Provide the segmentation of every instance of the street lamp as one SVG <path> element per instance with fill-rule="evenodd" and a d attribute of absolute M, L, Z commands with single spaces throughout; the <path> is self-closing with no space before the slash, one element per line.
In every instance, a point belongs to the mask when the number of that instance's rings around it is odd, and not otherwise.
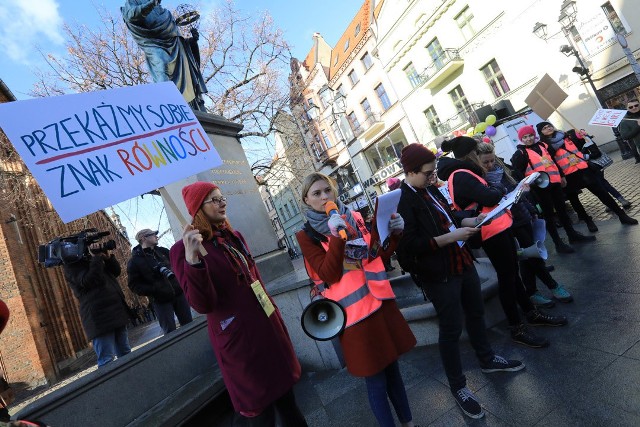
<path fill-rule="evenodd" d="M 340 137 L 345 144 L 345 149 L 355 175 L 357 181 L 361 189 L 365 196 L 370 213 L 374 210 L 374 205 L 365 187 L 362 183 L 358 170 L 349 151 L 344 129 L 342 125 L 342 121 L 343 117 L 346 112 L 346 100 L 344 95 L 340 92 L 337 93 L 326 84 L 318 92 L 318 96 L 329 104 L 332 119 L 337 123 L 337 127 L 340 133 Z M 307 110 L 308 116 L 315 121 L 319 121 L 320 117 L 320 108 L 313 103 Z"/>
<path fill-rule="evenodd" d="M 566 0 L 562 3 L 558 22 L 560 23 L 562 32 L 570 45 L 562 45 L 559 51 L 568 57 L 573 56 L 577 59 L 579 66 L 574 67 L 572 71 L 580 75 L 581 81 L 586 80 L 591 88 L 600 108 L 604 108 L 605 104 L 594 83 L 589 69 L 585 64 L 576 46 L 574 46 L 574 41 L 571 34 L 571 29 L 575 24 L 577 17 L 577 9 L 576 2 L 572 0 Z M 616 141 L 622 154 L 622 158 L 625 159 L 632 157 L 632 153 L 623 140 L 617 128 L 612 128 Z M 544 23 L 537 22 L 533 28 L 533 33 L 542 40 L 546 41 L 552 36 L 548 36 L 547 27 Z"/>

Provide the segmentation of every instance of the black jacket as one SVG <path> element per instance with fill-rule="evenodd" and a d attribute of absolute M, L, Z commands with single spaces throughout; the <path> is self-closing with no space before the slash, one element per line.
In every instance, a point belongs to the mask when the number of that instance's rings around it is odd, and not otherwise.
<path fill-rule="evenodd" d="M 120 264 L 113 255 L 106 260 L 99 255 L 70 264 L 63 265 L 65 277 L 80 305 L 79 311 L 84 330 L 89 340 L 124 326 L 129 322 L 129 313 L 123 292 L 117 280 L 121 272 Z"/>
<path fill-rule="evenodd" d="M 431 242 L 434 237 L 447 234 L 450 230 L 441 223 L 437 209 L 432 204 L 428 203 L 404 182 L 401 186 L 401 196 L 397 210 L 404 220 L 405 224 L 402 236 L 395 253 L 415 257 L 416 270 L 411 273 L 417 274 L 424 282 L 445 282 L 450 271 L 447 251 L 443 248 L 434 249 Z M 437 188 L 431 186 L 426 189 L 433 197 L 437 198 L 446 209 L 456 226 L 460 227 L 459 221 L 454 216 L 448 205 L 447 201 Z M 465 250 L 469 250 L 469 245 L 464 245 Z"/>
<path fill-rule="evenodd" d="M 162 303 L 170 302 L 177 296 L 181 295 L 182 291 L 174 274 L 171 278 L 167 278 L 163 273 L 158 270 L 160 266 L 170 269 L 171 265 L 169 258 L 169 250 L 162 247 L 148 248 L 144 249 L 138 244 L 132 251 L 132 256 L 127 265 L 128 281 L 129 288 L 135 293 L 139 295 L 151 297 L 157 302 Z"/>
<path fill-rule="evenodd" d="M 457 173 L 453 179 L 453 183 L 455 194 L 450 194 L 455 203 L 464 211 L 473 203 L 478 202 L 477 212 L 482 207 L 492 207 L 497 205 L 506 193 L 506 189 L 502 186 L 492 187 L 487 187 L 474 177 L 467 173 Z M 447 181 L 450 175 L 455 171 L 461 169 L 467 169 L 481 177 L 483 176 L 483 171 L 477 166 L 469 162 L 453 159 L 446 157 L 441 157 L 438 163 L 438 175 L 441 180 Z"/>

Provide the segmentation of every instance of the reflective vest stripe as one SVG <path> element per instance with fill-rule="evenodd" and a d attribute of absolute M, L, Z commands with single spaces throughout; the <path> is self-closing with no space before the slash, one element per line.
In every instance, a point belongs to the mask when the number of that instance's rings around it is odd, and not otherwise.
<path fill-rule="evenodd" d="M 492 220 L 489 224 L 481 226 L 481 235 L 483 242 L 491 237 L 492 237 L 509 228 L 513 224 L 512 215 L 509 209 L 506 209 L 495 217 Z M 466 172 L 473 176 L 486 186 L 488 186 L 485 180 L 481 177 L 469 170 L 464 169 L 460 169 L 453 172 L 448 179 L 448 186 L 450 194 L 452 198 L 454 208 L 458 210 L 463 210 L 455 203 L 453 183 L 453 178 L 456 173 L 461 172 Z M 481 213 L 488 213 L 493 210 L 494 207 L 482 207 L 480 210 Z M 467 208 L 477 209 L 478 203 L 474 202 Z"/>
<path fill-rule="evenodd" d="M 564 139 L 564 146 L 558 149 L 555 154 L 555 158 L 558 165 L 565 175 L 568 175 L 577 171 L 588 167 L 587 163 L 584 159 L 583 155 L 569 138 Z"/>
<path fill-rule="evenodd" d="M 553 161 L 550 155 L 544 146 L 540 145 L 542 155 L 531 149 L 527 149 L 530 164 L 527 165 L 525 172 L 525 176 L 529 176 L 534 172 L 546 172 L 549 176 L 551 183 L 561 183 L 561 177 L 557 166 Z"/>
<path fill-rule="evenodd" d="M 346 328 L 366 318 L 381 307 L 381 301 L 387 299 L 394 299 L 395 297 L 389 281 L 381 258 L 377 257 L 370 262 L 366 259 L 361 260 L 362 268 L 354 270 L 343 270 L 342 278 L 338 283 L 330 284 L 329 288 L 325 288 L 324 283 L 306 261 L 305 262 L 309 276 L 323 296 L 339 303 L 345 310 L 347 314 Z M 352 212 L 359 228 L 364 227 L 364 222 L 359 212 Z M 369 232 L 365 233 L 361 230 L 361 234 L 369 247 L 371 243 L 371 236 Z M 329 246 L 327 242 L 321 242 L 326 252 Z"/>

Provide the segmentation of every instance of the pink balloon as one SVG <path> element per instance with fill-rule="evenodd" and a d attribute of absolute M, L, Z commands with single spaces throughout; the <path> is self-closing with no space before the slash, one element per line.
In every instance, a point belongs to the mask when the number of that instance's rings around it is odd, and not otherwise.
<path fill-rule="evenodd" d="M 482 141 L 485 143 L 491 143 L 491 139 L 488 137 L 486 136 L 482 138 Z"/>
<path fill-rule="evenodd" d="M 490 125 L 488 126 L 487 126 L 485 130 L 485 134 L 488 136 L 494 136 L 496 133 L 497 132 L 495 127 Z"/>

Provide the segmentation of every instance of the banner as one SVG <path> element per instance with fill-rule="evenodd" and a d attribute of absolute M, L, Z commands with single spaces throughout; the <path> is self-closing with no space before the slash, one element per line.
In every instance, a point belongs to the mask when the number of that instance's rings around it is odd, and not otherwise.
<path fill-rule="evenodd" d="M 79 94 L 35 99 L 0 104 L 0 126 L 7 136 L 65 223 L 195 174 L 218 166 L 222 163 L 219 155 L 192 111 L 172 81 Z"/>
<path fill-rule="evenodd" d="M 608 127 L 614 127 L 618 126 L 625 116 L 627 112 L 626 110 L 606 109 L 598 109 L 594 115 L 589 122 L 589 125 L 603 126 Z"/>

